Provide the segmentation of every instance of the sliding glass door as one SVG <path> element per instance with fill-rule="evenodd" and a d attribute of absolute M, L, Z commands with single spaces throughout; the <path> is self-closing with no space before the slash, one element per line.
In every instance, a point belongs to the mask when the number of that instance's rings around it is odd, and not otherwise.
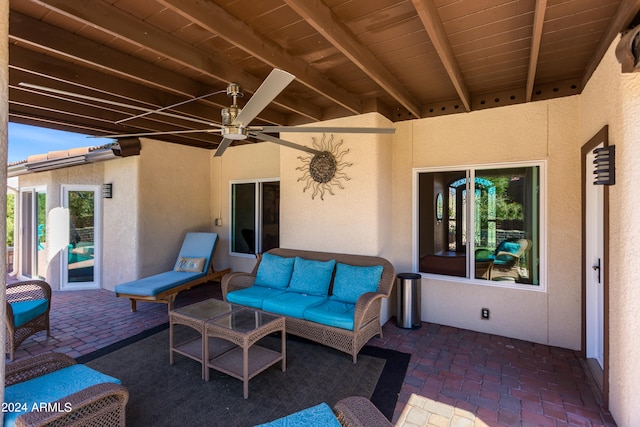
<path fill-rule="evenodd" d="M 20 274 L 23 279 L 44 279 L 46 276 L 46 255 L 47 239 L 46 232 L 47 226 L 46 221 L 47 217 L 46 210 L 46 192 L 44 188 L 34 188 L 30 189 L 22 189 L 20 195 L 20 225 Z"/>
<path fill-rule="evenodd" d="M 99 200 L 100 188 L 96 186 L 70 186 L 62 186 L 63 200 L 63 206 L 68 212 L 69 240 L 62 257 L 62 289 L 88 289 L 100 287 L 100 241 Z"/>

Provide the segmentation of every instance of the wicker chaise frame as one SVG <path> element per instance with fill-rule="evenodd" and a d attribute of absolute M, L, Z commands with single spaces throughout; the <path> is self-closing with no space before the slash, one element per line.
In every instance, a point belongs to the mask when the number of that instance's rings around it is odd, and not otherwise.
<path fill-rule="evenodd" d="M 113 383 L 103 383 L 89 387 L 50 404 L 54 407 L 71 408 L 70 412 L 48 412 L 42 411 L 26 413 L 17 418 L 15 426 L 77 426 L 100 427 L 125 426 L 125 408 L 129 397 L 127 389 L 121 385 Z M 69 356 L 59 353 L 47 353 L 27 359 L 17 361 L 6 366 L 5 387 L 32 379 L 76 364 L 75 360 Z"/>
<path fill-rule="evenodd" d="M 6 285 L 6 327 L 7 331 L 6 342 L 6 348 L 11 361 L 13 361 L 15 352 L 18 347 L 25 339 L 39 331 L 46 331 L 48 337 L 50 334 L 50 325 L 49 316 L 51 304 L 51 296 L 52 292 L 49 284 L 40 280 L 31 280 Z M 24 324 L 17 327 L 14 324 L 14 314 L 10 303 L 38 299 L 45 299 L 49 301 L 48 309 L 42 314 Z"/>
<path fill-rule="evenodd" d="M 361 396 L 350 396 L 339 401 L 334 405 L 333 410 L 340 423 L 343 427 L 392 427 L 391 422 L 367 399 Z"/>
<path fill-rule="evenodd" d="M 322 252 L 307 251 L 278 248 L 268 251 L 268 253 L 284 257 L 294 257 L 298 256 L 305 259 L 323 261 L 334 260 L 339 263 L 361 266 L 383 266 L 383 271 L 377 292 L 371 292 L 361 295 L 356 304 L 354 319 L 354 330 L 348 330 L 324 325 L 302 319 L 286 317 L 286 333 L 309 339 L 352 355 L 353 363 L 357 363 L 357 356 L 362 347 L 373 337 L 377 335 L 382 336 L 382 327 L 380 323 L 380 312 L 382 299 L 390 296 L 395 279 L 395 269 L 389 261 L 380 257 Z M 260 258 L 251 273 L 230 273 L 224 277 L 221 284 L 223 297 L 226 301 L 226 295 L 231 291 L 249 287 L 253 285 L 259 265 Z M 333 281 L 328 292 L 332 292 Z"/>

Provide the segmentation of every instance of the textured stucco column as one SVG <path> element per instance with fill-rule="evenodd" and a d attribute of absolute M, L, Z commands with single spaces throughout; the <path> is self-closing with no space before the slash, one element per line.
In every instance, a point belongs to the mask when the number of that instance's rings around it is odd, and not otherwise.
<path fill-rule="evenodd" d="M 8 71 L 8 27 L 9 5 L 9 1 L 2 1 L 0 4 L 0 104 L 3 108 L 0 108 L 0 165 L 0 182 L 5 182 L 6 188 L 7 172 L 8 132 L 8 86 L 9 82 Z M 6 277 L 6 220 L 0 221 L 0 235 L 4 236 L 5 244 L 0 245 L 0 274 L 1 280 L 0 303 L 0 318 L 5 319 Z M 4 402 L 4 393 L 5 363 L 0 364 L 0 402 Z M 6 218 L 6 189 L 0 192 L 0 218 Z M 0 347 L 4 355 L 5 353 L 5 339 L 6 329 L 4 326 L 0 328 Z"/>

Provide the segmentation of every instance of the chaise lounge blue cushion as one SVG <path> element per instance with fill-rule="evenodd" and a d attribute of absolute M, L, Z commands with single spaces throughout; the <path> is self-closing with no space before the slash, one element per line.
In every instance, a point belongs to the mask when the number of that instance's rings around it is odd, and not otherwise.
<path fill-rule="evenodd" d="M 227 301 L 233 303 L 256 308 L 261 309 L 263 305 L 263 301 L 267 298 L 271 298 L 284 293 L 285 291 L 257 285 L 253 285 L 253 286 L 243 289 L 233 291 L 228 293 L 226 297 Z"/>
<path fill-rule="evenodd" d="M 341 424 L 329 406 L 325 402 L 317 405 L 294 413 L 287 416 L 268 423 L 262 424 L 255 427 L 307 427 L 311 426 L 318 427 L 341 427 Z"/>
<path fill-rule="evenodd" d="M 49 306 L 49 301 L 46 299 L 35 299 L 37 300 L 19 301 L 10 303 L 13 313 L 14 327 L 18 327 L 23 325 L 46 312 Z"/>
<path fill-rule="evenodd" d="M 115 292 L 118 294 L 142 296 L 155 296 L 163 292 L 197 279 L 203 277 L 207 274 L 218 238 L 217 233 L 194 232 L 186 233 L 174 270 L 157 274 L 122 284 L 115 287 Z M 205 258 L 205 262 L 204 267 L 201 272 L 193 272 L 175 271 L 175 267 L 180 263 L 181 258 L 198 258 L 200 257 Z"/>
<path fill-rule="evenodd" d="M 310 307 L 322 303 L 329 298 L 325 295 L 310 295 L 293 292 L 284 292 L 281 294 L 270 298 L 264 299 L 262 306 L 262 310 L 291 317 L 302 319 L 304 312 Z"/>
<path fill-rule="evenodd" d="M 355 305 L 339 301 L 332 297 L 324 303 L 308 308 L 304 313 L 304 319 L 314 322 L 343 329 L 350 330 L 354 330 L 354 317 Z"/>
<path fill-rule="evenodd" d="M 206 273 L 194 273 L 170 271 L 119 285 L 115 287 L 115 292 L 120 294 L 146 296 L 154 296 L 162 292 L 204 276 Z"/>
<path fill-rule="evenodd" d="M 21 410 L 4 413 L 4 427 L 14 426 L 17 418 L 25 413 L 38 408 L 40 404 L 51 403 L 94 385 L 108 382 L 122 384 L 119 379 L 101 373 L 83 365 L 77 364 L 22 382 L 15 384 L 5 388 L 5 402 L 17 404 Z"/>

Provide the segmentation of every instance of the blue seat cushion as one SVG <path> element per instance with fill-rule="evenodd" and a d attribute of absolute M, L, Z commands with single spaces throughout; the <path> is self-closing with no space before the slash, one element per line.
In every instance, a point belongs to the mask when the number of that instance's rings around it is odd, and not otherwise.
<path fill-rule="evenodd" d="M 17 327 L 21 326 L 34 319 L 46 312 L 49 306 L 49 301 L 46 299 L 35 299 L 37 300 L 19 301 L 10 303 L 13 311 L 13 316 L 14 326 Z"/>
<path fill-rule="evenodd" d="M 376 292 L 382 275 L 383 266 L 357 266 L 339 263 L 336 265 L 336 274 L 334 280 L 334 286 L 332 292 L 334 299 L 345 302 L 355 304 L 361 295 L 368 292 Z"/>
<path fill-rule="evenodd" d="M 325 261 L 307 260 L 296 256 L 292 275 L 288 290 L 310 295 L 327 295 L 331 281 L 335 264 L 335 260 Z"/>
<path fill-rule="evenodd" d="M 268 423 L 262 424 L 255 427 L 307 427 L 311 426 L 318 427 L 341 427 L 340 423 L 329 406 L 324 402 L 317 405 L 294 413 L 287 416 Z"/>
<path fill-rule="evenodd" d="M 265 299 L 277 296 L 285 292 L 280 289 L 275 289 L 257 285 L 253 285 L 253 286 L 243 289 L 233 291 L 228 293 L 226 296 L 227 301 L 233 303 L 256 308 L 261 309 Z"/>
<path fill-rule="evenodd" d="M 122 284 L 115 287 L 115 292 L 120 294 L 144 296 L 154 296 L 165 291 L 205 276 L 207 274 L 202 272 L 199 273 L 189 272 L 169 271 Z"/>
<path fill-rule="evenodd" d="M 254 285 L 256 285 L 280 289 L 284 289 L 288 287 L 292 275 L 295 258 L 287 258 L 265 253 L 263 255 L 258 268 Z"/>
<path fill-rule="evenodd" d="M 285 292 L 281 294 L 264 300 L 263 302 L 262 309 L 269 312 L 280 314 L 286 316 L 302 319 L 305 311 L 310 307 L 321 303 L 327 300 L 327 296 L 310 295 L 293 292 Z"/>
<path fill-rule="evenodd" d="M 119 379 L 101 373 L 83 365 L 77 364 L 22 382 L 15 384 L 5 388 L 5 403 L 12 403 L 19 407 L 20 411 L 5 412 L 4 417 L 4 427 L 14 426 L 17 418 L 26 412 L 30 412 L 44 403 L 51 403 L 94 385 L 107 382 L 121 384 Z"/>
<path fill-rule="evenodd" d="M 309 308 L 304 313 L 304 319 L 325 325 L 353 331 L 354 325 L 354 318 L 355 304 L 347 303 L 334 299 L 334 297 L 330 297 L 326 302 Z"/>

